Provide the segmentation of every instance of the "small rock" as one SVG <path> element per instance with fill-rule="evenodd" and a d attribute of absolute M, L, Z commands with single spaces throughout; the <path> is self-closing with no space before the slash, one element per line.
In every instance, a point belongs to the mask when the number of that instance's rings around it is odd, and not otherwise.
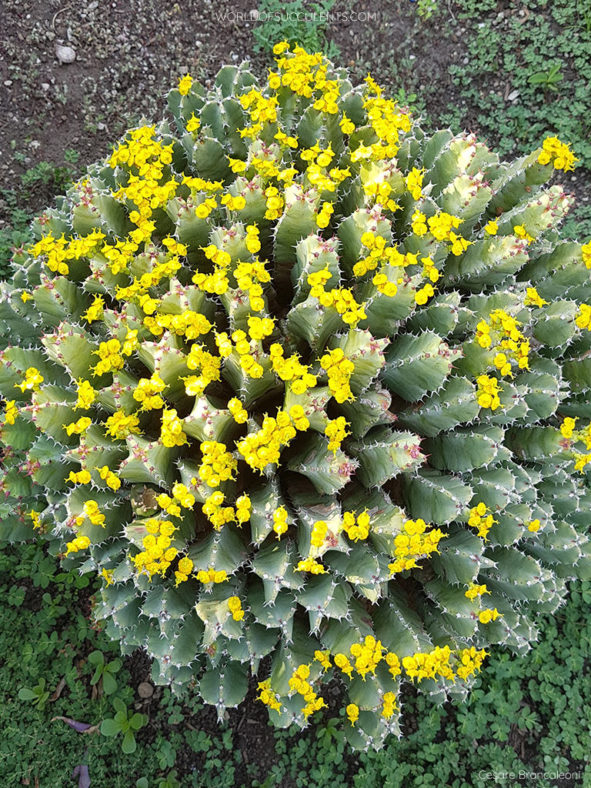
<path fill-rule="evenodd" d="M 148 682 L 141 682 L 138 686 L 138 694 L 141 698 L 145 699 L 149 698 L 153 695 L 154 689 L 153 685 Z"/>
<path fill-rule="evenodd" d="M 76 58 L 76 51 L 71 47 L 57 44 L 55 48 L 55 53 L 58 60 L 61 64 L 68 64 L 73 63 Z"/>
<path fill-rule="evenodd" d="M 50 88 L 50 84 L 46 82 L 40 84 L 43 91 L 47 92 Z"/>
<path fill-rule="evenodd" d="M 12 85 L 12 80 L 8 79 L 3 82 L 4 86 L 9 87 Z"/>
<path fill-rule="evenodd" d="M 516 100 L 518 98 L 520 94 L 518 90 L 514 90 L 509 93 L 507 99 L 512 102 Z"/>

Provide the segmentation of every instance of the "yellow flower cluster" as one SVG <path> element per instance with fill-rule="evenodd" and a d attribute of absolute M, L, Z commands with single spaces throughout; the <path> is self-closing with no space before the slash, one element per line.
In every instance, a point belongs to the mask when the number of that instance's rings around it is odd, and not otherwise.
<path fill-rule="evenodd" d="M 364 193 L 367 197 L 373 198 L 373 203 L 380 206 L 384 210 L 388 210 L 393 212 L 400 209 L 400 205 L 390 196 L 392 192 L 392 186 L 385 180 L 380 182 L 376 181 L 372 181 L 368 183 L 364 183 L 362 186 Z"/>
<path fill-rule="evenodd" d="M 192 77 L 188 74 L 181 78 L 178 84 L 178 88 L 180 95 L 184 96 L 188 94 L 193 82 Z"/>
<path fill-rule="evenodd" d="M 256 698 L 269 708 L 277 711 L 281 711 L 281 703 L 279 702 L 278 695 L 271 690 L 270 679 L 266 679 L 265 681 L 258 683 L 257 688 L 260 693 Z"/>
<path fill-rule="evenodd" d="M 288 530 L 288 513 L 284 506 L 280 506 L 274 511 L 273 518 L 273 529 L 276 534 L 278 539 Z"/>
<path fill-rule="evenodd" d="M 591 331 L 591 306 L 586 304 L 581 304 L 580 306 L 578 315 L 576 316 L 575 323 L 579 329 L 586 329 Z"/>
<path fill-rule="evenodd" d="M 428 228 L 430 232 L 436 240 L 440 241 L 449 240 L 454 229 L 458 228 L 461 222 L 459 218 L 445 212 L 441 212 L 427 219 Z"/>
<path fill-rule="evenodd" d="M 358 721 L 359 715 L 359 707 L 355 704 L 352 703 L 347 705 L 346 710 L 346 715 L 352 726 Z"/>
<path fill-rule="evenodd" d="M 279 462 L 281 450 L 295 437 L 298 431 L 306 431 L 310 425 L 301 406 L 297 405 L 291 407 L 289 413 L 281 410 L 277 412 L 276 417 L 265 416 L 261 429 L 248 435 L 237 443 L 238 450 L 250 467 L 262 473 L 267 464 L 275 464 Z"/>
<path fill-rule="evenodd" d="M 181 508 L 192 509 L 195 503 L 195 497 L 183 483 L 175 482 L 172 489 L 172 497 L 165 493 L 159 494 L 156 498 L 157 503 L 169 516 L 176 517 L 181 517 Z"/>
<path fill-rule="evenodd" d="M 420 259 L 423 266 L 422 274 L 426 278 L 428 278 L 431 282 L 435 283 L 439 280 L 440 276 L 440 272 L 435 265 L 434 261 L 429 257 L 424 257 Z"/>
<path fill-rule="evenodd" d="M 66 544 L 66 556 L 73 552 L 77 552 L 81 550 L 87 549 L 90 545 L 90 541 L 89 537 L 85 536 L 78 536 L 73 539 Z"/>
<path fill-rule="evenodd" d="M 102 318 L 103 316 L 105 303 L 103 297 L 100 295 L 96 295 L 93 300 L 93 302 L 91 305 L 82 316 L 85 319 L 89 322 L 93 322 Z"/>
<path fill-rule="evenodd" d="M 472 601 L 486 593 L 490 593 L 487 588 L 485 584 L 479 585 L 474 583 L 470 583 L 468 590 L 465 592 L 465 596 Z"/>
<path fill-rule="evenodd" d="M 369 75 L 365 81 L 368 87 L 368 94 L 364 101 L 364 106 L 370 124 L 380 141 L 367 147 L 362 143 L 352 152 L 351 157 L 353 162 L 365 159 L 376 161 L 394 158 L 398 152 L 400 136 L 400 132 L 407 133 L 411 129 L 410 116 L 399 109 L 394 101 L 382 98 L 381 89 Z"/>
<path fill-rule="evenodd" d="M 438 552 L 438 543 L 444 535 L 440 529 L 432 529 L 428 531 L 426 522 L 420 518 L 416 520 L 408 520 L 404 523 L 403 532 L 395 536 L 395 562 L 388 564 L 391 574 L 418 567 L 417 559 L 423 558 L 434 552 Z"/>
<path fill-rule="evenodd" d="M 108 435 L 117 440 L 124 440 L 129 434 L 140 434 L 138 415 L 133 414 L 127 415 L 122 410 L 117 410 L 105 421 L 105 427 Z"/>
<path fill-rule="evenodd" d="M 429 299 L 434 295 L 435 291 L 432 285 L 428 281 L 423 287 L 416 291 L 415 296 L 415 301 L 418 305 L 422 305 L 426 304 Z"/>
<path fill-rule="evenodd" d="M 527 244 L 531 244 L 535 240 L 533 236 L 529 233 L 527 231 L 524 225 L 516 225 L 513 227 L 513 231 L 516 237 L 527 242 Z"/>
<path fill-rule="evenodd" d="M 97 502 L 93 500 L 86 500 L 83 506 L 83 513 L 75 518 L 75 525 L 80 526 L 84 523 L 85 519 L 89 520 L 91 524 L 96 525 L 105 526 L 105 515 L 101 513 Z"/>
<path fill-rule="evenodd" d="M 426 215 L 417 209 L 413 213 L 411 217 L 411 228 L 413 233 L 419 237 L 423 237 L 428 231 L 427 223 L 427 219 Z"/>
<path fill-rule="evenodd" d="M 331 668 L 332 664 L 330 660 L 330 650 L 316 650 L 314 654 L 314 660 L 320 663 L 322 667 L 325 671 Z"/>
<path fill-rule="evenodd" d="M 250 316 L 247 321 L 248 329 L 248 333 L 251 339 L 259 341 L 269 336 L 273 333 L 275 325 L 274 320 L 268 317 L 261 318 L 257 316 Z"/>
<path fill-rule="evenodd" d="M 227 407 L 237 424 L 241 424 L 245 423 L 248 419 L 248 412 L 244 407 L 242 403 L 237 397 L 234 397 L 229 400 Z"/>
<path fill-rule="evenodd" d="M 560 427 L 560 431 L 563 437 L 569 439 L 573 438 L 575 428 L 578 417 L 573 418 L 571 417 L 565 417 Z"/>
<path fill-rule="evenodd" d="M 496 620 L 499 616 L 498 610 L 495 608 L 493 609 L 486 609 L 480 612 L 478 616 L 479 621 L 483 624 L 487 624 L 491 622 Z"/>
<path fill-rule="evenodd" d="M 332 203 L 328 202 L 324 202 L 322 205 L 320 210 L 317 215 L 316 220 L 317 225 L 322 229 L 325 229 L 329 225 L 331 217 L 334 211 Z"/>
<path fill-rule="evenodd" d="M 166 384 L 161 378 L 158 373 L 154 372 L 150 378 L 140 378 L 133 393 L 133 399 L 142 404 L 140 409 L 146 411 L 160 409 L 164 407 L 164 400 L 160 395 L 166 388 Z"/>
<path fill-rule="evenodd" d="M 264 194 L 266 198 L 266 211 L 264 215 L 265 219 L 272 221 L 278 220 L 282 215 L 285 202 L 278 188 L 274 186 L 270 186 L 265 189 Z"/>
<path fill-rule="evenodd" d="M 171 448 L 177 446 L 182 446 L 188 442 L 187 438 L 183 430 L 183 421 L 178 417 L 176 409 L 163 409 L 160 441 L 166 447 Z"/>
<path fill-rule="evenodd" d="M 482 501 L 475 506 L 471 508 L 469 514 L 468 525 L 477 529 L 478 531 L 478 536 L 486 540 L 488 534 L 493 524 L 496 522 L 486 506 Z"/>
<path fill-rule="evenodd" d="M 215 529 L 220 530 L 226 524 L 236 519 L 236 512 L 232 506 L 225 506 L 225 497 L 224 493 L 218 490 L 210 495 L 203 504 L 202 511 L 212 524 Z"/>
<path fill-rule="evenodd" d="M 311 546 L 314 548 L 320 548 L 324 545 L 324 541 L 326 537 L 328 530 L 328 524 L 324 521 L 320 520 L 315 522 L 311 532 Z"/>
<path fill-rule="evenodd" d="M 571 442 L 575 443 L 580 442 L 584 443 L 587 451 L 591 450 L 591 423 L 581 430 L 575 431 L 576 423 L 579 417 L 565 417 L 560 427 L 561 434 L 568 442 L 569 447 Z M 591 463 L 591 454 L 585 454 L 574 450 L 573 455 L 575 462 L 574 467 L 576 471 L 583 473 L 587 465 Z"/>
<path fill-rule="evenodd" d="M 179 314 L 172 314 L 156 313 L 153 317 L 149 316 L 144 318 L 144 323 L 155 336 L 161 336 L 165 329 L 171 331 L 170 332 L 179 336 L 185 336 L 188 340 L 193 340 L 211 331 L 212 325 L 208 319 L 203 315 L 191 310 L 185 310 Z M 154 305 L 140 299 L 140 304 L 144 310 L 148 309 L 152 309 Z"/>
<path fill-rule="evenodd" d="M 209 486 L 213 488 L 218 487 L 221 483 L 233 478 L 233 474 L 237 466 L 237 461 L 225 444 L 213 441 L 205 441 L 201 443 L 202 461 L 199 470 L 199 478 Z"/>
<path fill-rule="evenodd" d="M 183 557 L 179 560 L 175 574 L 176 584 L 177 586 L 182 582 L 188 580 L 192 572 L 193 568 L 193 561 L 187 557 Z"/>
<path fill-rule="evenodd" d="M 304 181 L 305 185 L 309 184 L 319 192 L 334 192 L 337 188 L 339 184 L 349 177 L 351 173 L 349 169 L 340 169 L 336 167 L 330 167 L 330 163 L 334 155 L 330 144 L 326 149 L 321 149 L 318 143 L 311 148 L 300 152 L 300 158 L 307 163 Z"/>
<path fill-rule="evenodd" d="M 541 297 L 537 291 L 536 287 L 526 287 L 526 297 L 524 301 L 524 306 L 532 306 L 541 307 L 549 303 Z"/>
<path fill-rule="evenodd" d="M 89 409 L 94 402 L 97 396 L 96 392 L 88 380 L 77 380 L 77 401 L 75 407 L 77 409 Z"/>
<path fill-rule="evenodd" d="M 401 674 L 401 665 L 399 657 L 395 653 L 391 652 L 387 652 L 385 655 L 385 660 L 388 667 L 389 672 L 394 680 Z"/>
<path fill-rule="evenodd" d="M 376 667 L 383 657 L 383 647 L 380 640 L 376 640 L 372 635 L 367 635 L 362 644 L 353 644 L 350 648 L 350 653 L 354 660 L 354 668 L 364 680 L 367 673 L 371 673 L 375 674 Z M 334 658 L 336 665 L 338 657 L 343 655 L 336 654 Z"/>
<path fill-rule="evenodd" d="M 326 353 L 321 357 L 320 362 L 321 367 L 328 373 L 328 384 L 331 392 L 338 403 L 342 403 L 346 401 L 354 399 L 350 386 L 350 380 L 355 368 L 353 362 L 345 357 L 344 351 L 340 347 Z"/>
<path fill-rule="evenodd" d="M 493 411 L 500 407 L 500 402 L 499 393 L 503 390 L 499 387 L 497 379 L 486 375 L 479 375 L 476 380 L 477 384 L 477 400 L 480 407 L 485 408 L 489 408 Z"/>
<path fill-rule="evenodd" d="M 582 473 L 585 472 L 585 469 L 588 464 L 591 464 L 591 453 L 587 454 L 575 453 L 575 462 L 574 469 Z"/>
<path fill-rule="evenodd" d="M 308 572 L 314 575 L 326 573 L 325 567 L 322 564 L 311 557 L 306 558 L 308 559 L 300 560 L 295 568 L 295 572 L 296 571 Z"/>
<path fill-rule="evenodd" d="M 586 244 L 582 245 L 581 249 L 582 259 L 583 262 L 588 269 L 591 269 L 591 240 Z"/>
<path fill-rule="evenodd" d="M 247 249 L 251 254 L 255 254 L 259 252 L 261 248 L 260 235 L 259 228 L 255 225 L 246 225 L 246 231 L 245 244 Z"/>
<path fill-rule="evenodd" d="M 340 416 L 335 419 L 329 420 L 326 425 L 324 432 L 329 440 L 328 447 L 329 451 L 336 452 L 341 446 L 342 442 L 350 433 L 348 429 L 347 429 L 350 425 L 343 416 Z"/>
<path fill-rule="evenodd" d="M 360 241 L 363 247 L 368 250 L 367 256 L 354 264 L 353 269 L 353 274 L 358 277 L 363 276 L 369 271 L 376 269 L 380 261 L 386 257 L 386 240 L 381 236 L 375 236 L 372 231 L 367 231 L 362 234 Z"/>
<path fill-rule="evenodd" d="M 412 680 L 416 678 L 419 682 L 425 678 L 435 679 L 438 677 L 454 680 L 454 673 L 449 663 L 452 652 L 448 646 L 442 647 L 437 646 L 431 652 L 425 653 L 420 652 L 403 658 L 402 664 L 407 676 Z"/>
<path fill-rule="evenodd" d="M 325 289 L 325 284 L 332 276 L 327 266 L 325 269 L 312 273 L 307 277 L 307 281 L 311 288 L 310 295 L 318 299 L 321 305 L 326 308 L 331 308 L 335 309 L 347 325 L 356 326 L 359 321 L 366 319 L 366 314 L 364 310 L 364 304 L 358 304 L 355 299 L 351 290 L 347 288 L 335 288 L 328 290 Z"/>
<path fill-rule="evenodd" d="M 343 529 L 351 540 L 355 541 L 367 539 L 370 527 L 370 519 L 369 514 L 365 511 L 356 516 L 356 512 L 352 511 L 347 511 L 343 513 Z"/>
<path fill-rule="evenodd" d="M 414 234 L 422 238 L 428 231 L 438 242 L 448 241 L 452 245 L 447 248 L 454 256 L 458 256 L 462 254 L 472 242 L 468 241 L 453 231 L 462 223 L 459 218 L 445 212 L 441 212 L 427 219 L 426 215 L 417 209 L 413 213 L 411 219 L 411 228 Z"/>
<path fill-rule="evenodd" d="M 43 375 L 34 367 L 30 367 L 26 369 L 24 379 L 21 383 L 15 384 L 15 387 L 20 389 L 23 394 L 26 391 L 38 391 L 41 384 L 44 380 Z"/>
<path fill-rule="evenodd" d="M 72 422 L 67 425 L 62 425 L 68 436 L 72 436 L 73 434 L 80 435 L 84 433 L 92 423 L 91 419 L 87 417 L 80 417 L 76 422 Z"/>
<path fill-rule="evenodd" d="M 395 693 L 389 691 L 384 694 L 383 699 L 383 708 L 381 714 L 385 719 L 390 719 L 398 709 L 396 701 L 396 697 Z"/>
<path fill-rule="evenodd" d="M 155 126 L 143 126 L 130 132 L 127 139 L 113 152 L 108 165 L 113 169 L 119 166 L 125 168 L 128 172 L 126 184 L 113 193 L 114 198 L 122 202 L 132 201 L 138 210 L 130 212 L 130 220 L 138 228 L 130 232 L 129 239 L 136 244 L 149 241 L 155 226 L 150 219 L 154 211 L 163 206 L 176 194 L 177 182 L 173 177 L 160 184 L 164 176 L 164 168 L 172 163 L 172 143 L 165 146 L 155 138 Z"/>
<path fill-rule="evenodd" d="M 189 133 L 193 133 L 198 131 L 201 127 L 201 123 L 200 119 L 196 118 L 193 113 L 186 124 L 186 129 Z"/>
<path fill-rule="evenodd" d="M 240 598 L 236 596 L 231 596 L 227 601 L 228 608 L 232 615 L 233 620 L 240 621 L 244 618 L 245 612 L 242 608 L 241 602 Z"/>
<path fill-rule="evenodd" d="M 254 312 L 258 312 L 264 309 L 265 304 L 262 285 L 270 281 L 270 275 L 262 262 L 256 260 L 253 262 L 239 262 L 234 270 L 234 274 L 238 287 L 245 292 L 248 293 L 250 309 Z"/>
<path fill-rule="evenodd" d="M 239 527 L 250 520 L 252 505 L 250 497 L 246 494 L 243 494 L 237 499 L 235 504 L 236 510 L 236 520 Z"/>
<path fill-rule="evenodd" d="M 217 570 L 213 567 L 209 567 L 207 570 L 199 570 L 196 575 L 198 581 L 204 584 L 214 583 L 215 584 L 219 584 L 227 581 L 228 577 L 225 570 Z"/>
<path fill-rule="evenodd" d="M 306 718 L 326 705 L 325 701 L 314 691 L 312 686 L 308 681 L 310 674 L 310 670 L 309 665 L 303 665 L 299 666 L 294 672 L 289 680 L 290 693 L 294 692 L 302 696 L 306 703 L 302 710 L 303 713 Z"/>
<path fill-rule="evenodd" d="M 566 172 L 574 170 L 573 164 L 579 159 L 576 159 L 568 144 L 563 143 L 556 137 L 548 137 L 543 141 L 542 150 L 538 157 L 538 163 L 545 165 L 552 163 L 555 169 L 562 170 Z"/>
<path fill-rule="evenodd" d="M 93 352 L 101 359 L 93 369 L 94 375 L 98 377 L 109 372 L 122 369 L 124 362 L 123 356 L 121 354 L 121 344 L 118 339 L 114 338 L 104 342 L 100 342 L 98 350 Z"/>
<path fill-rule="evenodd" d="M 221 358 L 212 354 L 201 345 L 196 343 L 191 346 L 190 351 L 186 359 L 186 363 L 188 368 L 193 371 L 198 371 L 200 375 L 194 375 L 183 377 L 186 392 L 188 396 L 201 396 L 208 385 L 212 382 L 220 379 Z"/>
<path fill-rule="evenodd" d="M 232 340 L 234 343 L 235 349 L 239 356 L 240 365 L 249 378 L 258 379 L 262 377 L 264 372 L 264 368 L 257 360 L 259 353 L 257 350 L 251 353 L 251 344 L 247 337 L 246 331 L 236 330 L 232 334 Z M 250 318 L 254 320 L 260 320 L 260 318 Z"/>
<path fill-rule="evenodd" d="M 51 232 L 44 236 L 28 250 L 35 259 L 45 255 L 46 259 L 45 263 L 49 270 L 60 275 L 67 276 L 69 272 L 68 262 L 90 256 L 97 248 L 105 236 L 100 230 L 93 230 L 86 236 L 79 238 L 70 238 L 68 242 L 63 235 L 58 239 L 54 238 Z"/>
<path fill-rule="evenodd" d="M 145 527 L 147 532 L 142 541 L 143 550 L 131 558 L 137 572 L 147 574 L 149 578 L 156 574 L 163 576 L 168 568 L 177 556 L 178 550 L 172 546 L 172 538 L 177 529 L 170 521 L 153 518 L 146 520 Z"/>
<path fill-rule="evenodd" d="M 277 343 L 273 343 L 270 347 L 269 352 L 272 368 L 279 378 L 286 382 L 290 382 L 290 389 L 294 394 L 299 395 L 303 394 L 310 388 L 314 387 L 317 382 L 317 378 L 309 372 L 309 366 L 302 364 L 299 360 L 297 353 L 285 358 L 283 348 Z"/>
<path fill-rule="evenodd" d="M 473 646 L 462 650 L 459 654 L 460 666 L 456 668 L 456 675 L 460 678 L 464 680 L 479 671 L 487 653 L 484 649 L 478 650 Z"/>
<path fill-rule="evenodd" d="M 351 290 L 347 288 L 336 288 L 323 293 L 319 300 L 322 307 L 335 309 L 345 324 L 355 327 L 357 323 L 367 318 L 364 308 L 366 304 L 358 304 L 355 299 Z"/>
<path fill-rule="evenodd" d="M 89 484 L 92 478 L 91 474 L 88 470 L 84 469 L 78 472 L 70 471 L 68 477 L 64 480 L 71 482 L 75 484 Z"/>
<path fill-rule="evenodd" d="M 18 410 L 15 400 L 8 400 L 5 404 L 5 423 L 10 425 L 14 424 L 18 415 Z"/>
<path fill-rule="evenodd" d="M 107 485 L 109 487 L 116 492 L 121 486 L 121 481 L 114 472 L 112 472 L 108 466 L 105 465 L 97 469 L 101 479 L 103 479 Z"/>
<path fill-rule="evenodd" d="M 425 172 L 424 168 L 420 170 L 415 167 L 413 167 L 406 177 L 405 180 L 406 187 L 415 201 L 420 199 L 422 195 L 422 189 L 423 179 Z"/>
<path fill-rule="evenodd" d="M 378 292 L 388 297 L 394 297 L 398 291 L 398 285 L 395 283 L 389 280 L 387 274 L 383 272 L 376 273 L 372 280 L 372 284 L 377 288 Z M 359 266 L 359 263 L 355 264 Z"/>

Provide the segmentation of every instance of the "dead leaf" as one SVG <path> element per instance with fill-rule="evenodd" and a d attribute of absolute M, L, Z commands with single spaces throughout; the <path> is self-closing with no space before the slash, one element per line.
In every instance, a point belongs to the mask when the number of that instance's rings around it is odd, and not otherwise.
<path fill-rule="evenodd" d="M 49 699 L 50 702 L 56 701 L 60 696 L 63 690 L 66 685 L 66 681 L 65 677 L 62 677 L 59 682 L 55 690 Z"/>

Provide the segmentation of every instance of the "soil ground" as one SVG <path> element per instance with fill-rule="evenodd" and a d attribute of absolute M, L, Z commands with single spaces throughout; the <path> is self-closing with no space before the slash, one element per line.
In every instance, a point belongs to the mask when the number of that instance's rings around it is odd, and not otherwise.
<path fill-rule="evenodd" d="M 143 118 L 154 121 L 163 115 L 167 90 L 188 70 L 207 86 L 223 63 L 249 59 L 255 72 L 264 75 L 269 57 L 255 50 L 253 11 L 257 0 L 186 0 L 182 3 L 160 3 L 153 0 L 24 0 L 4 0 L 0 33 L 0 226 L 10 221 L 8 206 L 2 204 L 5 191 L 15 188 L 22 173 L 41 162 L 61 165 L 68 150 L 78 152 L 80 168 L 106 155 L 112 143 L 131 125 Z M 451 106 L 458 108 L 465 128 L 478 133 L 477 107 L 468 106 L 448 72 L 449 67 L 467 62 L 466 30 L 455 18 L 463 3 L 441 1 L 442 10 L 431 20 L 420 19 L 415 4 L 409 0 L 337 0 L 332 12 L 340 18 L 329 25 L 326 36 L 340 48 L 342 61 L 359 80 L 369 72 L 383 85 L 416 93 L 418 109 L 424 111 L 435 125 Z M 40 182 L 29 198 L 31 213 L 41 209 L 52 195 L 52 185 Z M 506 93 L 508 86 L 495 76 L 483 89 Z M 65 64 L 59 46 L 73 50 L 75 60 Z M 518 5 L 499 1 L 498 6 L 518 15 Z M 578 175 L 571 185 L 583 191 Z"/>

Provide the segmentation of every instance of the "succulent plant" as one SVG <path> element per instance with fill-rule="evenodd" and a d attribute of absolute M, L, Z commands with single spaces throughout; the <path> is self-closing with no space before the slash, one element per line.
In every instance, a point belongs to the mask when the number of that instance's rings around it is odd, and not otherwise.
<path fill-rule="evenodd" d="M 101 575 L 102 590 L 93 612 L 127 653 L 141 646 L 154 658 L 154 679 L 180 689 L 191 682 L 220 713 L 243 700 L 252 673 L 274 724 L 304 724 L 325 705 L 321 685 L 336 675 L 344 683 L 347 737 L 356 747 L 379 746 L 388 732 L 399 734 L 399 682 L 410 679 L 436 700 L 465 697 L 490 644 L 501 643 L 523 653 L 536 636 L 535 616 L 561 605 L 569 577 L 589 575 L 591 322 L 591 247 L 560 239 L 555 229 L 571 204 L 560 186 L 545 187 L 554 170 L 573 168 L 570 148 L 552 137 L 530 155 L 507 164 L 471 135 L 441 131 L 429 136 L 370 79 L 358 87 L 321 55 L 278 45 L 276 67 L 262 88 L 246 66 L 223 68 L 209 92 L 184 77 L 169 96 L 171 121 L 134 129 L 34 224 L 36 241 L 1 292 L 0 322 L 9 343 L 0 353 L 0 391 L 5 399 L 4 444 L 5 537 L 22 538 L 35 529 L 54 540 L 66 566 Z"/>

